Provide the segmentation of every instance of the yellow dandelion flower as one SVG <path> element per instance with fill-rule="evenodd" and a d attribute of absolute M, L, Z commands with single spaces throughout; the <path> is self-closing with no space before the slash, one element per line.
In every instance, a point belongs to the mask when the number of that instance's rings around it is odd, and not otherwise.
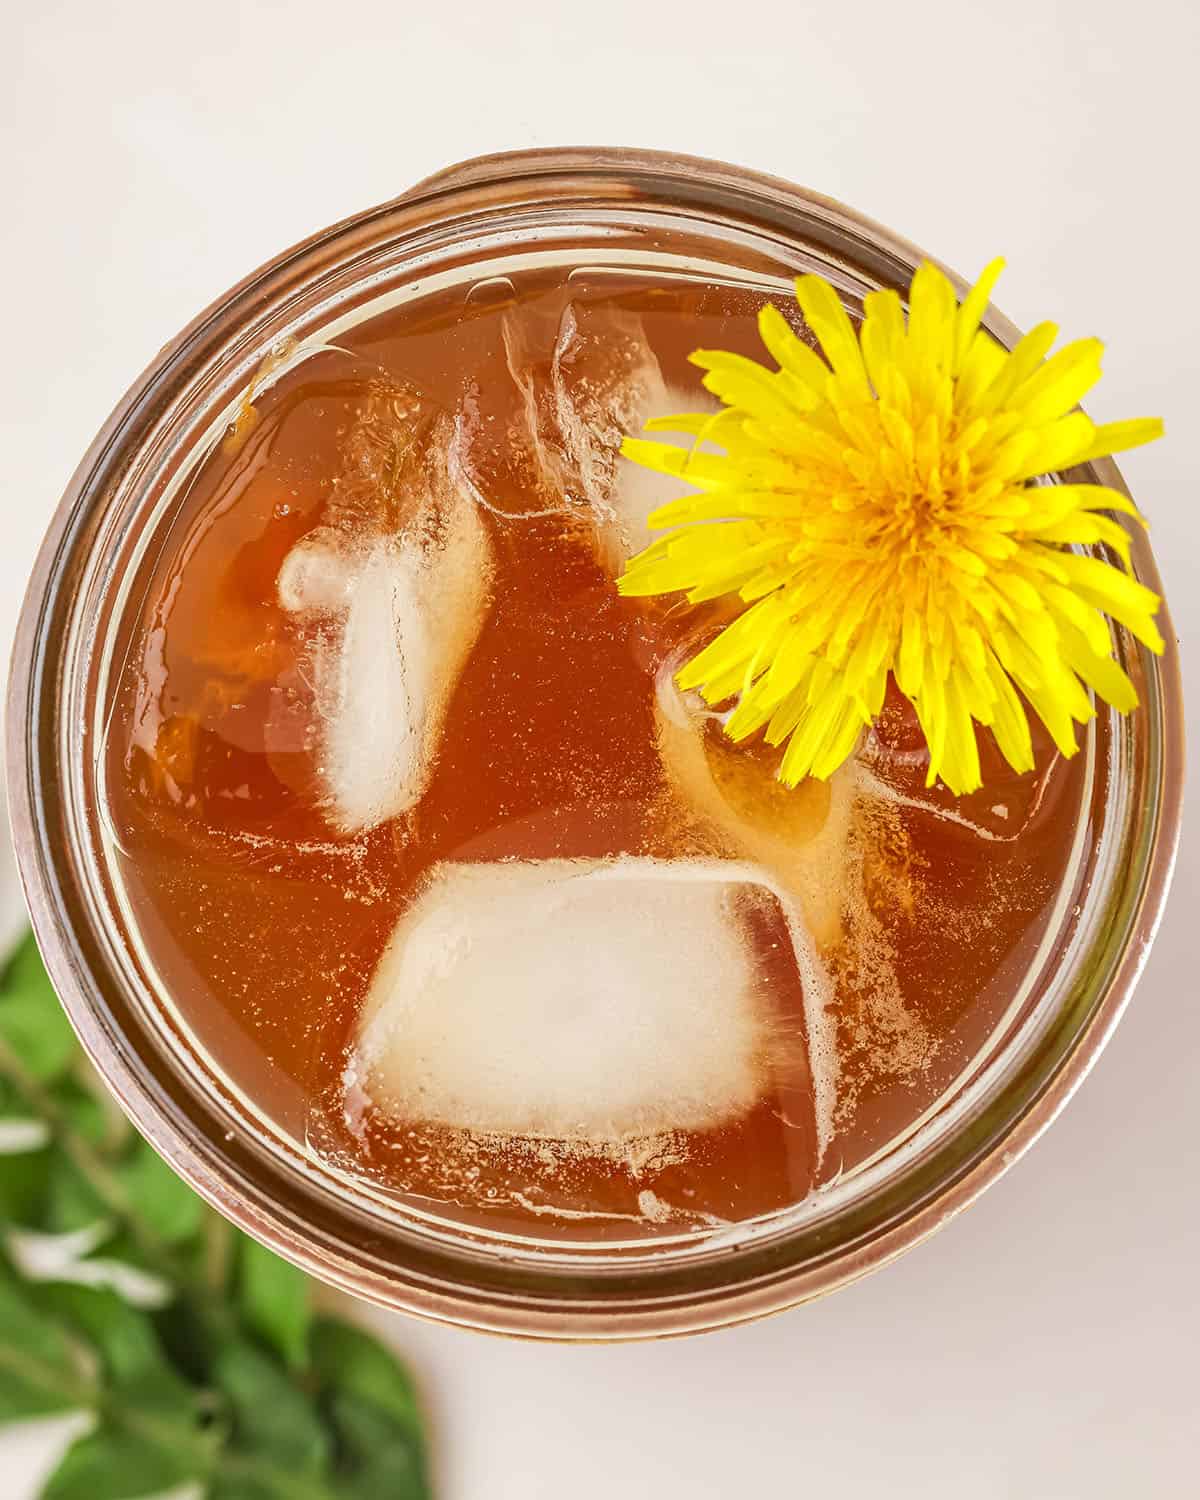
<path fill-rule="evenodd" d="M 1100 341 L 1080 339 L 1049 355 L 1058 328 L 1041 323 L 1008 352 L 979 325 L 1003 262 L 996 260 L 959 305 L 948 277 L 927 262 L 913 276 L 907 314 L 896 291 L 870 293 L 857 331 L 830 283 L 812 274 L 797 280 L 797 301 L 825 359 L 801 341 L 774 305 L 762 308 L 758 329 L 777 371 L 731 352 L 699 351 L 692 356 L 723 411 L 658 419 L 646 428 L 691 435 L 690 448 L 627 438 L 626 457 L 688 483 L 698 491 L 658 508 L 649 519 L 654 529 L 670 528 L 630 562 L 618 585 L 629 596 L 685 590 L 694 603 L 737 592 L 748 607 L 680 671 L 678 681 L 713 703 L 738 698 L 726 730 L 736 740 L 763 729 L 770 745 L 786 744 L 779 773 L 785 783 L 833 774 L 882 707 L 889 674 L 914 707 L 930 751 L 929 776 L 964 794 L 982 784 L 974 724 L 987 725 L 1015 771 L 1034 765 L 1025 703 L 1040 716 L 1064 756 L 1077 751 L 1075 726 L 1094 716 L 1092 692 L 1123 712 L 1137 706 L 1134 686 L 1113 656 L 1110 618 L 1156 653 L 1163 645 L 1153 619 L 1160 600 L 1128 572 L 1129 536 L 1111 511 L 1141 520 L 1126 496 L 1099 485 L 1038 481 L 1082 462 L 1153 440 L 1163 429 L 1157 418 L 1095 425 L 1076 405 L 1100 377 Z M 1110 549 L 1122 567 L 1093 554 L 1096 543 Z"/>

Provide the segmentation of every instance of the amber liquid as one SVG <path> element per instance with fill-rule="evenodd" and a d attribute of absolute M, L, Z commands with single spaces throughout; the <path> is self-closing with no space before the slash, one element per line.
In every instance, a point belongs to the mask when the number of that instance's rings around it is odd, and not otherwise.
<path fill-rule="evenodd" d="M 846 1174 L 901 1135 L 959 1075 L 1010 1005 L 1062 889 L 1085 782 L 1084 756 L 1064 762 L 1035 729 L 1038 769 L 1015 777 L 983 735 L 984 791 L 963 799 L 924 785 L 925 761 L 911 711 L 896 694 L 861 749 L 847 830 L 834 850 L 825 920 L 814 919 L 836 1056 L 816 1058 L 805 1018 L 805 982 L 770 903 L 743 919 L 774 1041 L 755 1061 L 761 1090 L 718 1125 L 590 1140 L 542 1133 L 522 1138 L 381 1108 L 354 1060 L 367 994 L 396 925 L 447 862 L 749 858 L 731 830 L 739 819 L 778 844 L 827 814 L 828 787 L 782 792 L 771 779 L 778 754 L 760 745 L 731 749 L 713 720 L 684 720 L 730 818 L 690 801 L 665 748 L 661 689 L 681 651 L 712 629 L 721 609 L 620 599 L 582 493 L 556 494 L 529 441 L 528 392 L 512 374 L 516 341 L 536 380 L 547 380 L 567 312 L 637 319 L 667 383 L 700 395 L 688 350 L 716 346 L 760 354 L 753 320 L 760 298 L 741 291 L 631 275 L 626 279 L 548 276 L 498 284 L 371 319 L 265 386 L 196 476 L 145 579 L 116 688 L 105 766 L 116 862 L 145 952 L 191 1033 L 229 1082 L 329 1169 L 416 1208 L 510 1232 L 591 1239 L 659 1233 L 770 1214 Z M 364 831 L 345 831 L 332 815 L 310 660 L 335 627 L 318 614 L 299 619 L 280 604 L 280 570 L 300 540 L 325 528 L 405 526 L 406 489 L 465 409 L 490 563 L 482 621 L 448 696 L 426 783 L 412 808 Z M 819 1071 L 834 1102 L 824 1133 L 813 1106 Z M 415 387 L 428 409 L 415 437 L 405 399 Z"/>

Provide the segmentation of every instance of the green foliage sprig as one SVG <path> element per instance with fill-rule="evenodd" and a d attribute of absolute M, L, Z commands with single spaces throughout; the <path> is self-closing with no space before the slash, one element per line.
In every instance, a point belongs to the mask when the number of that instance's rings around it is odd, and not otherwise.
<path fill-rule="evenodd" d="M 85 1063 L 30 937 L 25 938 L 0 976 L 0 1424 L 77 1410 L 91 1414 L 90 1428 L 73 1442 L 41 1492 L 41 1500 L 131 1500 L 192 1484 L 211 1500 L 429 1500 L 422 1421 L 410 1380 L 401 1365 L 376 1340 L 345 1322 L 312 1313 L 307 1278 L 213 1214 L 126 1123 Z"/>

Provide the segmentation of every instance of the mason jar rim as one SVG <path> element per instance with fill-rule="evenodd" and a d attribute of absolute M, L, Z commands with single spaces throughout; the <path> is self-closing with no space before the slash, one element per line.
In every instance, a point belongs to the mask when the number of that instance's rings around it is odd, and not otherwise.
<path fill-rule="evenodd" d="M 718 162 L 631 149 L 563 148 L 479 158 L 438 173 L 400 197 L 321 231 L 259 268 L 209 307 L 163 350 L 109 418 L 70 482 L 38 557 L 17 629 L 8 697 L 7 760 L 13 831 L 34 928 L 55 986 L 86 1049 L 136 1126 L 201 1195 L 254 1237 L 328 1282 L 378 1303 L 462 1325 L 535 1337 L 612 1339 L 690 1332 L 756 1317 L 833 1289 L 892 1259 L 968 1204 L 1036 1139 L 1086 1075 L 1126 1004 L 1163 908 L 1178 839 L 1184 766 L 1182 700 L 1176 645 L 1163 611 L 1163 658 L 1142 661 L 1147 689 L 1136 729 L 1147 780 L 1128 858 L 1112 876 L 1125 882 L 1108 967 L 1058 1054 L 1026 1061 L 1026 1076 L 1011 1082 L 1010 1117 L 972 1141 L 963 1133 L 953 1171 L 915 1189 L 908 1206 L 865 1225 L 849 1240 L 796 1260 L 793 1241 L 730 1247 L 720 1271 L 698 1281 L 686 1264 L 669 1274 L 509 1264 L 485 1268 L 463 1249 L 403 1237 L 404 1264 L 381 1261 L 370 1242 L 371 1226 L 298 1181 L 273 1196 L 260 1154 L 222 1131 L 198 1098 L 178 1099 L 138 1067 L 120 1020 L 130 1018 L 78 856 L 81 832 L 64 773 L 64 748 L 77 707 L 66 690 L 84 668 L 74 592 L 88 556 L 103 548 L 106 524 L 139 458 L 212 360 L 239 340 L 246 361 L 265 352 L 254 344 L 255 320 L 334 272 L 352 275 L 360 259 L 390 241 L 532 202 L 563 211 L 589 198 L 636 207 L 659 201 L 703 216 L 721 214 L 845 260 L 886 284 L 905 284 L 924 252 L 837 202 L 775 178 Z M 1137 577 L 1162 592 L 1148 543 L 1140 531 L 1131 538 Z M 1016 329 L 991 308 L 986 325 L 1008 347 L 1017 339 Z M 1125 489 L 1113 462 L 1091 464 L 1096 480 Z"/>

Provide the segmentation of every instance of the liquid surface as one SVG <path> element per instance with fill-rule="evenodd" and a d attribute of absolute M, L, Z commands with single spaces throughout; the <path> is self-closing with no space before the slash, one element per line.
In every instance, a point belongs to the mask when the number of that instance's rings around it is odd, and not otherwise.
<path fill-rule="evenodd" d="M 676 692 L 672 671 L 728 617 L 721 606 L 620 599 L 613 581 L 672 485 L 617 461 L 619 438 L 652 415 L 708 404 L 685 354 L 697 346 L 760 353 L 753 322 L 761 299 L 734 289 L 577 273 L 568 280 L 498 281 L 367 322 L 263 387 L 199 473 L 135 595 L 105 759 L 118 869 L 145 953 L 189 1030 L 232 1086 L 333 1171 L 424 1210 L 517 1234 L 598 1240 L 743 1220 L 785 1207 L 852 1171 L 907 1130 L 978 1052 L 1012 1002 L 1063 882 L 1084 782 L 1083 757 L 1063 762 L 1034 725 L 1037 770 L 1015 777 L 983 735 L 984 790 L 963 799 L 924 784 L 927 763 L 912 713 L 898 696 L 834 781 L 785 791 L 773 779 L 778 752 L 725 740 L 718 715 Z"/>

